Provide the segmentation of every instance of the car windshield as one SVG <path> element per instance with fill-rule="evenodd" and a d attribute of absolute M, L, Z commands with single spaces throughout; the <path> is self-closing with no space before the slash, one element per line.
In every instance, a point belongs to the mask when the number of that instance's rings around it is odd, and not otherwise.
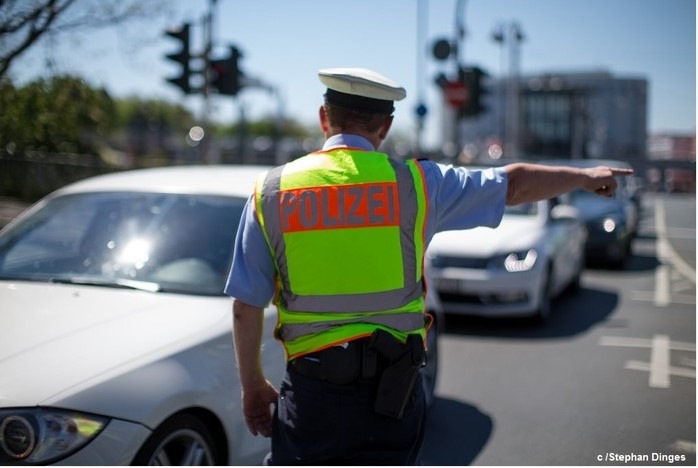
<path fill-rule="evenodd" d="M 6 230 L 0 237 L 0 279 L 14 279 L 72 283 L 204 295 L 222 295 L 232 257 L 235 237 L 245 199 L 220 196 L 120 192 L 116 193 L 90 193 L 67 195 L 52 199 L 23 221 Z"/>

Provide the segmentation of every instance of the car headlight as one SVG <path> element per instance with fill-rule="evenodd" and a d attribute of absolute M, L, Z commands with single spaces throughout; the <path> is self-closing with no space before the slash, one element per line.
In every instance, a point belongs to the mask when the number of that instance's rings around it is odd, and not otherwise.
<path fill-rule="evenodd" d="M 105 426 L 108 420 L 102 417 L 55 409 L 33 408 L 0 409 L 0 465 L 9 464 L 44 464 L 56 459 L 64 457 L 79 449 L 97 435 Z"/>
<path fill-rule="evenodd" d="M 609 216 L 609 217 L 604 218 L 602 222 L 602 227 L 605 232 L 610 233 L 614 232 L 616 229 L 618 223 L 617 222 L 615 218 Z"/>
<path fill-rule="evenodd" d="M 536 249 L 530 249 L 525 251 L 512 252 L 494 257 L 490 260 L 490 267 L 500 269 L 502 268 L 509 272 L 523 272 L 531 270 L 535 265 L 538 255 Z"/>

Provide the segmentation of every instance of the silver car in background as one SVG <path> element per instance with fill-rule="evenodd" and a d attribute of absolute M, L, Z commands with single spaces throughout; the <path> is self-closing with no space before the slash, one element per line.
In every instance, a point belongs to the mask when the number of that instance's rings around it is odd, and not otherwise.
<path fill-rule="evenodd" d="M 473 229 L 441 232 L 435 235 L 427 251 L 430 269 L 431 287 L 435 289 L 445 312 L 449 313 L 496 317 L 533 316 L 545 321 L 550 316 L 552 300 L 565 290 L 577 288 L 584 265 L 584 247 L 586 239 L 586 230 L 574 207 L 561 203 L 558 198 L 508 207 L 498 228 L 477 227 Z"/>

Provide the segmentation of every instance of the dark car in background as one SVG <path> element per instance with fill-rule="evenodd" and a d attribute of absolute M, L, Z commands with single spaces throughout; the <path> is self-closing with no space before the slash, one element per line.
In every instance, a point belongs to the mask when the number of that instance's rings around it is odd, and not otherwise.
<path fill-rule="evenodd" d="M 584 190 L 578 190 L 571 193 L 570 203 L 576 208 L 587 226 L 588 234 L 585 251 L 587 261 L 590 266 L 596 265 L 614 268 L 624 268 L 632 253 L 632 242 L 637 233 L 640 207 L 639 192 L 635 189 L 634 176 L 616 177 L 618 188 L 612 197 L 603 197 Z M 545 164 L 558 165 L 569 165 L 582 168 L 593 167 L 601 165 L 618 168 L 633 168 L 630 164 L 624 161 L 604 159 L 586 159 L 582 160 L 549 161 Z"/>

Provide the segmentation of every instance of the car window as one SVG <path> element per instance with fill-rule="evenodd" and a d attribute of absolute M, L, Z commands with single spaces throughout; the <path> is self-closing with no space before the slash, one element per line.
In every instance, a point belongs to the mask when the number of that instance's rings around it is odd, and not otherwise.
<path fill-rule="evenodd" d="M 30 217 L 3 233 L 0 239 L 0 277 L 45 280 L 91 279 L 97 284 L 121 284 L 117 280 L 141 281 L 156 284 L 158 290 L 196 294 L 222 294 L 232 257 L 235 236 L 245 200 L 241 198 L 219 196 L 135 193 L 91 193 L 61 196 L 48 202 Z"/>

